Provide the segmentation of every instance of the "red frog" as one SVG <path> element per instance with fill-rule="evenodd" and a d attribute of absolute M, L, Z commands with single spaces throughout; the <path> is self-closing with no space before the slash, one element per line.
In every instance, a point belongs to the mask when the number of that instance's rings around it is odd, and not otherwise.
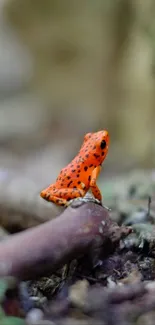
<path fill-rule="evenodd" d="M 109 135 L 106 130 L 102 130 L 94 133 L 88 133 L 85 135 L 83 143 L 79 152 L 75 158 L 64 168 L 60 172 L 56 180 L 56 182 L 45 189 L 40 193 L 41 197 L 48 201 L 54 202 L 56 204 L 62 206 L 68 206 L 70 201 L 76 198 L 84 197 L 90 188 L 92 193 L 97 200 L 101 201 L 102 199 L 101 193 L 96 183 L 97 178 L 100 172 L 102 164 L 108 152 L 109 142 Z"/>

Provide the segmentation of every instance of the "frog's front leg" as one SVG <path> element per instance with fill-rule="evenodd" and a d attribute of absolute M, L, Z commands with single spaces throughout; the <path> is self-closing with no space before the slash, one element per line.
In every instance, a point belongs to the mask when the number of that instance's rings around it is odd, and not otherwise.
<path fill-rule="evenodd" d="M 55 189 L 55 190 L 50 192 L 50 191 L 51 190 L 47 191 L 46 196 L 44 196 L 45 201 L 46 200 L 54 203 L 61 206 L 68 206 L 70 201 L 74 199 L 79 197 L 83 197 L 85 195 L 85 191 L 81 189 L 75 187 L 73 188 L 65 188 Z"/>
<path fill-rule="evenodd" d="M 94 197 L 100 201 L 102 200 L 102 196 L 100 191 L 96 183 L 97 178 L 101 170 L 101 166 L 97 166 L 93 171 L 91 177 L 90 184 L 90 188 L 94 196 Z"/>

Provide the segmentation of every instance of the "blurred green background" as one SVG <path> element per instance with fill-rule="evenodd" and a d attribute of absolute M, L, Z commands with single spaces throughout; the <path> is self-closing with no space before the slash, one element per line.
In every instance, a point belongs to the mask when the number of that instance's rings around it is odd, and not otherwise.
<path fill-rule="evenodd" d="M 111 138 L 109 153 L 104 165 L 103 177 L 119 174 L 120 172 L 139 168 L 153 168 L 155 161 L 155 129 L 154 125 L 155 117 L 155 1 L 151 0 L 64 0 L 0 0 L 0 172 L 2 179 L 7 169 L 20 174 L 33 180 L 39 189 L 54 181 L 60 169 L 76 155 L 85 133 L 108 128 Z"/>

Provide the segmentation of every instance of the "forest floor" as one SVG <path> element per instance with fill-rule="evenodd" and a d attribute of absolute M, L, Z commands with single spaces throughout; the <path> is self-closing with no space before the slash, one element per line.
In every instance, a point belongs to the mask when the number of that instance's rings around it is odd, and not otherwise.
<path fill-rule="evenodd" d="M 154 324 L 155 292 L 155 171 L 136 170 L 117 177 L 101 181 L 99 185 L 103 194 L 103 202 L 111 211 L 95 202 L 91 202 L 89 195 L 86 201 L 73 202 L 71 206 L 64 210 L 55 208 L 53 204 L 48 203 L 41 199 L 32 185 L 32 180 L 14 176 L 13 173 L 1 175 L 0 214 L 1 229 L 0 262 L 0 296 L 1 302 L 0 319 L 2 325 L 27 324 L 49 325 L 66 324 L 123 324 Z M 29 194 L 24 196 L 22 188 Z"/>

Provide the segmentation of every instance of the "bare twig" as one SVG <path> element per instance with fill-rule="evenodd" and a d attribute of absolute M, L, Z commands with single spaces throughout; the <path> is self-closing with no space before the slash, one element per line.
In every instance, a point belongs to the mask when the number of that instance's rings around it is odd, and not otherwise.
<path fill-rule="evenodd" d="M 116 223 L 112 222 L 106 209 L 101 206 L 91 202 L 68 208 L 59 216 L 55 219 L 33 228 L 24 231 L 16 235 L 11 236 L 0 244 L 0 275 L 12 275 L 20 278 L 21 279 L 31 279 L 37 276 L 47 275 L 58 268 L 67 263 L 72 259 L 77 258 L 83 254 L 91 252 L 94 249 L 100 249 L 103 253 L 107 254 L 114 250 L 122 236 L 126 235 L 130 232 L 129 228 L 121 227 L 123 228 L 118 227 Z"/>

